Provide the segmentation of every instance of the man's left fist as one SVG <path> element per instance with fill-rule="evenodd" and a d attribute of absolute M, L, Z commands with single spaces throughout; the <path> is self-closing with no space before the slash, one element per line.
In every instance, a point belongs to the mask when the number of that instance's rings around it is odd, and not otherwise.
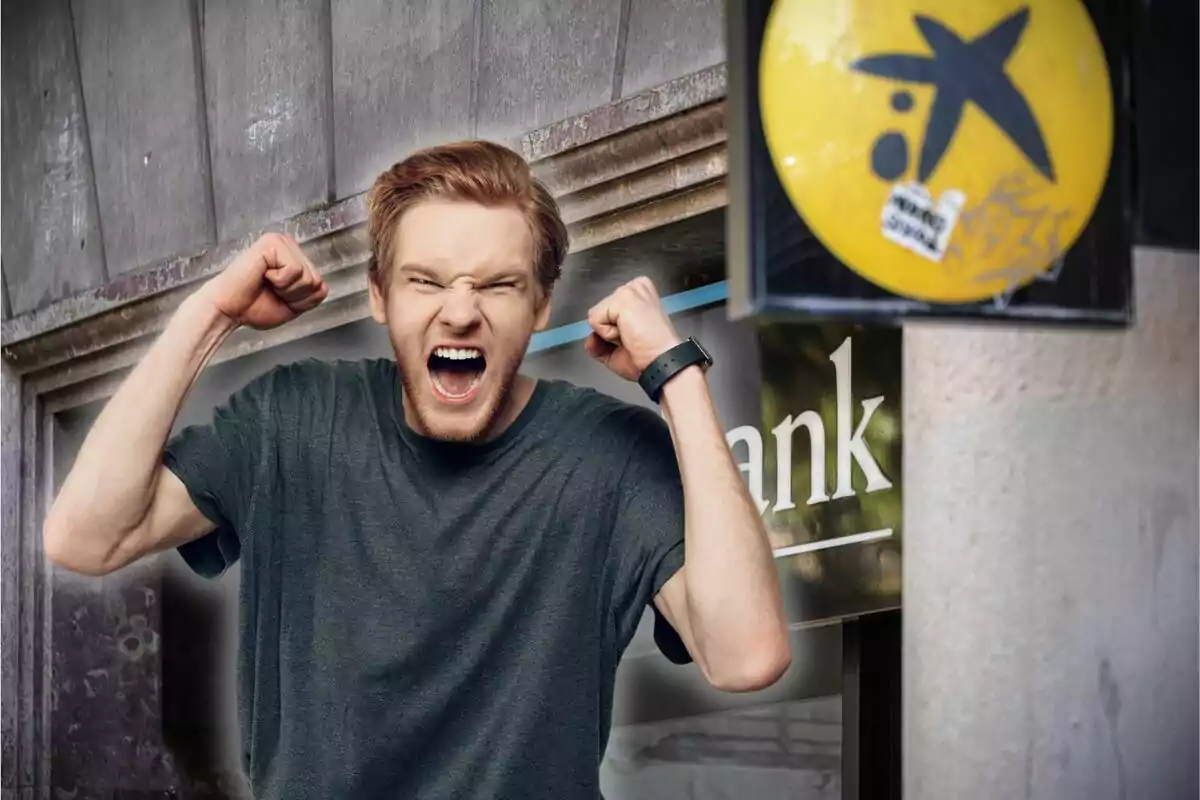
<path fill-rule="evenodd" d="M 662 306 L 655 285 L 647 277 L 639 277 L 627 283 L 592 307 L 588 315 L 588 321 L 594 332 L 584 341 L 587 352 L 619 376 L 635 382 L 650 364 L 665 352 L 682 341 Z"/>

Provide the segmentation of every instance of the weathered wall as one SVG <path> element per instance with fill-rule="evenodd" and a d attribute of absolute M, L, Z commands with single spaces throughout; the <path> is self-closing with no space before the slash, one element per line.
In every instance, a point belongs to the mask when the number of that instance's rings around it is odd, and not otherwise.
<path fill-rule="evenodd" d="M 0 229 L 2 233 L 3 273 L 6 313 L 18 314 L 69 294 L 97 286 L 107 280 L 86 124 L 72 21 L 68 5 L 60 0 L 39 5 L 13 2 L 3 4 L 0 47 L 3 78 L 0 165 Z"/>
<path fill-rule="evenodd" d="M 1136 327 L 1126 332 L 1040 331 L 945 325 L 908 325 L 905 332 L 904 796 L 932 800 L 1039 798 L 1050 800 L 1168 800 L 1197 797 L 1198 544 L 1197 493 L 1197 254 L 1141 249 L 1136 251 Z"/>
<path fill-rule="evenodd" d="M 460 0 L 396 3 L 385 0 L 205 0 L 47 0 L 40 2 L 13 1 L 3 9 L 3 163 L 1 167 L 4 316 L 29 312 L 117 277 L 255 231 L 302 211 L 363 192 L 378 173 L 418 146 L 478 135 L 503 140 L 723 61 L 722 0 Z"/>

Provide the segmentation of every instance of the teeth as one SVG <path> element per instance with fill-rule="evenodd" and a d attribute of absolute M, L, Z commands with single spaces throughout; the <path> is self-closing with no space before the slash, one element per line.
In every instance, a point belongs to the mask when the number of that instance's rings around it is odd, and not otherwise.
<path fill-rule="evenodd" d="M 463 360 L 475 358 L 480 358 L 482 354 L 479 350 L 472 348 L 456 348 L 440 347 L 435 349 L 434 353 L 439 357 L 454 360 Z"/>

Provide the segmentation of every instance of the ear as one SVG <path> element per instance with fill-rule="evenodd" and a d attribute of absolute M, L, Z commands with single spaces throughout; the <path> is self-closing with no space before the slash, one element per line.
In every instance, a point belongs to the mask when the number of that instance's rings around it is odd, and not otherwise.
<path fill-rule="evenodd" d="M 374 279 L 368 277 L 369 295 L 369 303 L 372 317 L 379 325 L 386 325 L 387 321 L 386 310 L 386 298 Z"/>
<path fill-rule="evenodd" d="M 549 291 L 539 289 L 539 294 L 538 307 L 536 312 L 534 328 L 535 332 L 541 332 L 548 326 L 551 310 L 551 295 Z"/>

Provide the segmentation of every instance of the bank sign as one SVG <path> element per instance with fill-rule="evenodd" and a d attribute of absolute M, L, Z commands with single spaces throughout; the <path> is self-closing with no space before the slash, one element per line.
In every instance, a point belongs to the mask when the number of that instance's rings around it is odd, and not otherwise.
<path fill-rule="evenodd" d="M 727 440 L 765 522 L 775 554 L 790 620 L 812 622 L 899 607 L 901 595 L 902 490 L 901 485 L 901 334 L 898 328 L 837 325 L 768 324 L 757 328 L 758 358 L 761 374 L 761 425 L 729 429 Z"/>
<path fill-rule="evenodd" d="M 790 310 L 821 317 L 980 317 L 1119 324 L 1130 322 L 1131 249 L 1125 187 L 1127 143 L 1122 95 L 1124 27 L 1117 11 L 1092 14 L 1083 0 L 749 0 L 730 4 L 730 274 L 733 311 Z"/>

